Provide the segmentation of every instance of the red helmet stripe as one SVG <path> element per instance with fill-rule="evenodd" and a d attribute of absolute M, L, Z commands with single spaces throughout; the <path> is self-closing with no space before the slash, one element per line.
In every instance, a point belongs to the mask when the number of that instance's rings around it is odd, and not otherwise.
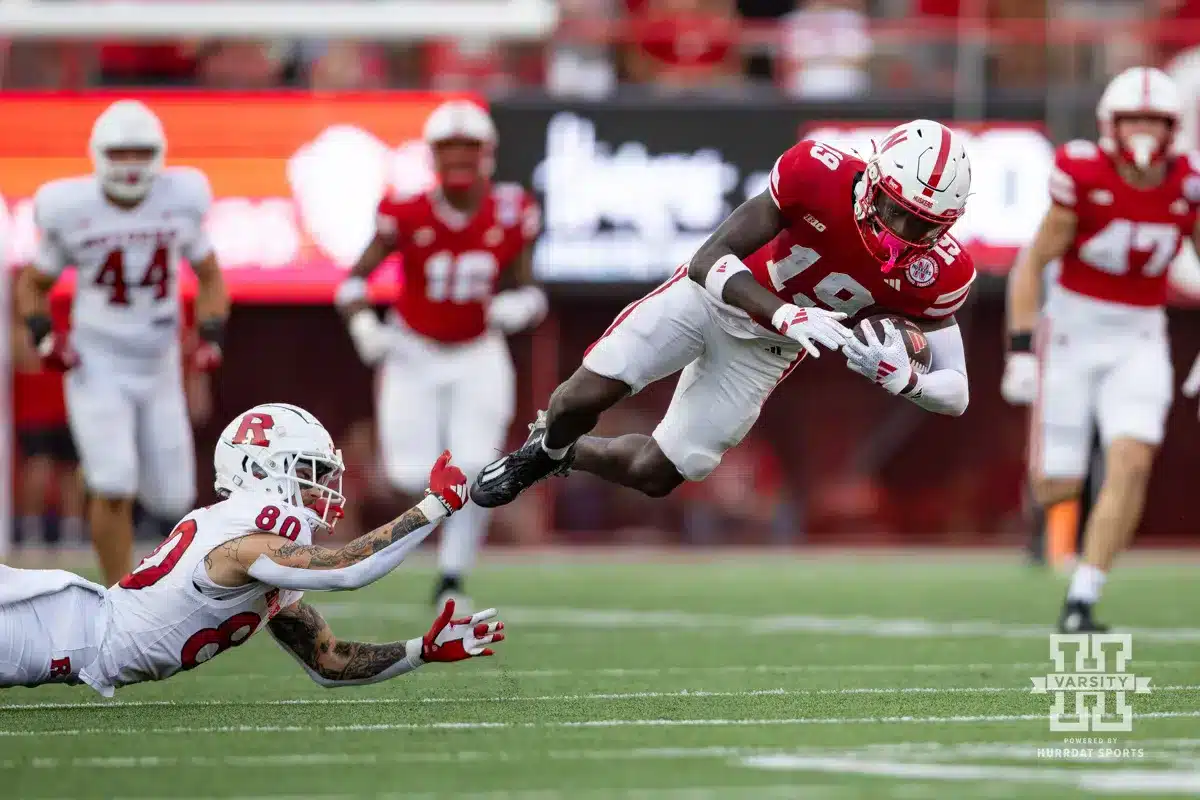
<path fill-rule="evenodd" d="M 922 193 L 927 197 L 931 197 L 941 180 L 949 157 L 951 146 L 951 135 L 950 130 L 941 124 L 941 138 L 936 158 L 931 176 Z"/>
<path fill-rule="evenodd" d="M 1150 70 L 1143 68 L 1142 73 L 1142 104 L 1144 108 L 1149 109 L 1151 104 L 1150 75 Z"/>

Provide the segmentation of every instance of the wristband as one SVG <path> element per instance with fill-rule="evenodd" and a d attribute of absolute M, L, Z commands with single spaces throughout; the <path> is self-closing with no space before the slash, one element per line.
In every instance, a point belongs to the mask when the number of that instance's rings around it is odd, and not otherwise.
<path fill-rule="evenodd" d="M 1018 353 L 1032 352 L 1033 348 L 1033 336 L 1031 332 L 1010 333 L 1009 340 L 1009 352 Z"/>
<path fill-rule="evenodd" d="M 37 348 L 46 337 L 52 333 L 53 325 L 50 317 L 43 314 L 34 314 L 25 318 L 25 323 L 32 336 L 34 347 Z"/>
<path fill-rule="evenodd" d="M 210 318 L 199 322 L 197 329 L 199 337 L 202 341 L 213 344 L 219 348 L 223 348 L 224 340 L 224 320 L 220 318 Z"/>
<path fill-rule="evenodd" d="M 705 289 L 718 300 L 724 302 L 723 291 L 726 283 L 732 276 L 740 272 L 749 272 L 749 268 L 737 257 L 732 254 L 727 254 L 716 261 L 710 269 L 705 279 Z"/>
<path fill-rule="evenodd" d="M 365 302 L 367 298 L 367 282 L 363 277 L 353 276 L 343 281 L 336 289 L 334 301 L 336 306 L 343 307 L 360 302 Z"/>

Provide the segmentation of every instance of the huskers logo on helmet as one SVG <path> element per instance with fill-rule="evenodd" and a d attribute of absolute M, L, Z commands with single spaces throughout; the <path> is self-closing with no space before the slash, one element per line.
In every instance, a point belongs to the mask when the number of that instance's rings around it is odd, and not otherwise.
<path fill-rule="evenodd" d="M 881 262 L 885 273 L 898 266 L 907 266 L 931 248 L 963 214 L 971 183 L 971 170 L 968 156 L 959 136 L 938 122 L 917 120 L 897 127 L 884 138 L 882 146 L 868 161 L 864 176 L 855 187 L 855 219 L 865 246 Z M 926 278 L 928 270 L 920 270 L 908 276 L 913 283 Z"/>

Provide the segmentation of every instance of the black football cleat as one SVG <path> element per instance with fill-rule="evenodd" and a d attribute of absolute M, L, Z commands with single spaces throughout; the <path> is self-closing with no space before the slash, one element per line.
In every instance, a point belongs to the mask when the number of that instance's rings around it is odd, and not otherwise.
<path fill-rule="evenodd" d="M 1064 634 L 1087 633 L 1104 633 L 1109 631 L 1109 626 L 1098 623 L 1092 618 L 1092 604 L 1068 600 L 1064 606 L 1058 622 L 1058 631 Z"/>
<path fill-rule="evenodd" d="M 541 411 L 534 423 L 530 424 L 530 434 L 523 446 L 517 450 L 487 465 L 479 472 L 470 491 L 470 498 L 476 505 L 486 508 L 502 506 L 512 502 L 524 491 L 540 481 L 552 476 L 564 476 L 569 474 L 574 455 L 574 444 L 562 460 L 554 460 L 542 449 L 542 441 L 548 426 L 546 412 Z"/>

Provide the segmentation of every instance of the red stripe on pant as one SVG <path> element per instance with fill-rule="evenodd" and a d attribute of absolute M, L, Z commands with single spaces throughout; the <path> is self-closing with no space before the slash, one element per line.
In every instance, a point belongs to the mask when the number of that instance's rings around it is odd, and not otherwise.
<path fill-rule="evenodd" d="M 787 367 L 778 379 L 764 400 L 764 403 L 774 391 L 808 355 L 807 351 L 801 350 L 796 357 Z"/>
<path fill-rule="evenodd" d="M 609 336 L 640 305 L 647 300 L 660 294 L 683 278 L 687 276 L 687 264 L 677 269 L 675 273 L 665 282 L 651 292 L 627 306 L 616 318 L 599 338 L 589 345 L 584 354 L 585 358 L 599 342 Z"/>

